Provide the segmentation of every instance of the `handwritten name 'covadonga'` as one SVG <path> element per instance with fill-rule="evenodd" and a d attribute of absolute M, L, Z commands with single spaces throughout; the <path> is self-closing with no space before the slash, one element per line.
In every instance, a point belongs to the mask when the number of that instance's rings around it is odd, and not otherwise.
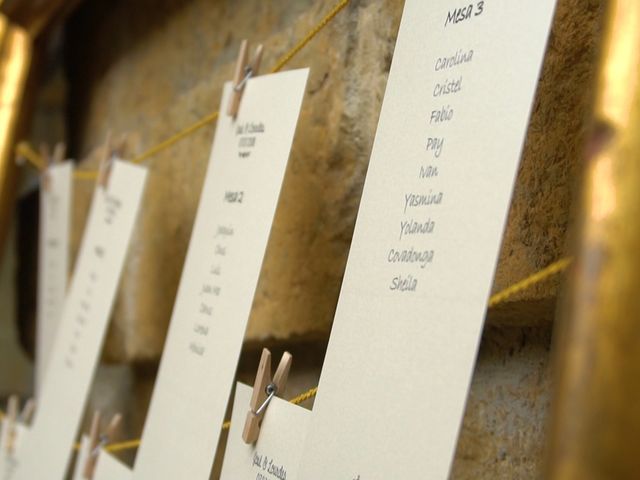
<path fill-rule="evenodd" d="M 397 250 L 392 247 L 389 251 L 387 261 L 390 263 L 401 263 L 410 264 L 414 263 L 419 264 L 421 269 L 425 269 L 427 265 L 432 263 L 435 255 L 434 250 L 416 250 L 412 247 L 404 250 Z"/>

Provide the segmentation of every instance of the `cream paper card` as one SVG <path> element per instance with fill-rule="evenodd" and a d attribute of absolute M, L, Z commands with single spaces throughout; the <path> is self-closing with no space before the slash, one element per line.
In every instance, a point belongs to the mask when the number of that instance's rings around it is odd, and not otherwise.
<path fill-rule="evenodd" d="M 225 85 L 208 171 L 206 177 L 151 403 L 134 468 L 134 479 L 139 480 L 155 480 L 159 478 L 208 479 L 210 473 L 246 327 L 297 122 L 309 70 L 305 69 L 257 77 L 248 81 L 236 121 L 225 114 L 231 91 L 231 84 Z"/>
<path fill-rule="evenodd" d="M 147 172 L 146 168 L 115 160 L 112 167 L 107 189 L 96 187 L 80 251 L 54 343 L 45 380 L 29 436 L 18 453 L 14 478 L 18 480 L 55 480 L 64 478 L 103 342 L 120 276 L 142 196 Z"/>
<path fill-rule="evenodd" d="M 73 178 L 73 163 L 68 161 L 61 164 L 51 166 L 47 169 L 48 181 L 41 182 L 40 195 L 40 219 L 37 298 L 36 357 L 36 393 L 40 390 L 50 355 L 51 348 L 59 322 L 66 294 L 69 270 L 69 242 L 71 223 L 71 209 Z"/>
<path fill-rule="evenodd" d="M 220 480 L 285 480 L 297 477 L 297 471 L 304 441 L 311 412 L 277 397 L 273 398 L 269 405 L 261 426 L 259 438 L 255 445 L 247 445 L 241 438 L 253 388 L 241 383 L 237 383 L 231 423 Z"/>
<path fill-rule="evenodd" d="M 117 459 L 103 449 L 100 449 L 92 480 L 130 480 L 132 476 L 131 470 Z M 83 435 L 80 449 L 75 466 L 73 480 L 87 480 L 84 474 L 84 468 L 90 453 L 90 440 L 88 436 Z"/>
<path fill-rule="evenodd" d="M 494 0 L 467 2 L 406 0 L 402 19 L 339 302 L 300 469 L 300 480 L 447 479 L 464 409 L 509 204 L 553 12 L 554 0 Z"/>
<path fill-rule="evenodd" d="M 8 431 L 6 427 L 6 421 L 4 418 L 0 423 L 0 480 L 10 480 L 17 465 L 16 458 L 17 452 L 19 452 L 30 431 L 29 427 L 21 423 L 16 423 L 15 434 L 13 441 L 13 453 L 9 454 L 7 450 L 8 442 Z"/>

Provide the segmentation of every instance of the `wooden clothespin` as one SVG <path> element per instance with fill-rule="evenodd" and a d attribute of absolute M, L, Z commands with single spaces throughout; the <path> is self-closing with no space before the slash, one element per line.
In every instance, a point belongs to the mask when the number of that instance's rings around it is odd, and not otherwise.
<path fill-rule="evenodd" d="M 51 180 L 51 176 L 49 170 L 49 168 L 53 165 L 61 163 L 64 159 L 66 152 L 66 146 L 62 141 L 56 144 L 53 155 L 51 155 L 49 147 L 46 143 L 40 146 L 40 153 L 45 166 L 42 179 L 43 186 L 46 190 L 50 190 Z"/>
<path fill-rule="evenodd" d="M 242 437 L 246 444 L 252 444 L 256 442 L 259 436 L 261 423 L 268 405 L 274 396 L 283 392 L 285 388 L 292 362 L 292 355 L 286 351 L 283 355 L 273 378 L 271 378 L 271 354 L 269 350 L 265 348 L 263 350 L 255 382 L 249 410 L 246 419 Z"/>
<path fill-rule="evenodd" d="M 36 403 L 33 398 L 29 398 L 26 402 L 20 414 L 19 421 L 21 423 L 24 425 L 30 424 L 36 409 Z"/>
<path fill-rule="evenodd" d="M 112 166 L 113 164 L 114 156 L 121 155 L 125 147 L 126 139 L 126 135 L 123 135 L 118 141 L 114 141 L 110 132 L 109 132 L 106 139 L 104 151 L 100 161 L 97 181 L 98 185 L 107 188 Z"/>
<path fill-rule="evenodd" d="M 15 442 L 17 434 L 17 426 L 19 406 L 19 400 L 17 395 L 13 395 L 9 397 L 7 405 L 7 413 L 4 426 L 7 430 L 5 438 L 6 442 L 5 446 L 7 454 L 13 454 L 15 447 Z"/>
<path fill-rule="evenodd" d="M 89 440 L 89 450 L 86 462 L 83 471 L 83 478 L 87 480 L 92 480 L 100 450 L 113 440 L 122 421 L 122 415 L 116 414 L 112 417 L 111 421 L 104 432 L 100 434 L 101 418 L 101 413 L 96 411 L 93 417 Z"/>
<path fill-rule="evenodd" d="M 18 415 L 19 409 L 19 400 L 17 395 L 13 395 L 8 399 L 7 414 L 4 427 L 6 428 L 5 445 L 6 452 L 10 455 L 14 452 L 17 435 L 17 424 L 21 423 L 25 425 L 29 424 L 35 410 L 36 405 L 34 400 L 30 399 L 26 402 L 20 415 Z"/>
<path fill-rule="evenodd" d="M 248 42 L 246 39 L 242 41 L 234 75 L 233 84 L 233 90 L 227 112 L 228 115 L 234 118 L 236 117 L 239 109 L 241 99 L 247 82 L 250 78 L 258 75 L 260 65 L 263 52 L 263 44 L 257 46 L 254 56 L 251 62 L 248 61 Z"/>
<path fill-rule="evenodd" d="M 63 142 L 58 142 L 54 148 L 54 151 L 52 159 L 52 163 L 55 164 L 59 164 L 63 162 L 65 158 L 66 154 L 66 144 Z"/>
<path fill-rule="evenodd" d="M 40 145 L 40 155 L 45 166 L 41 173 L 42 185 L 45 190 L 50 190 L 51 182 L 51 177 L 49 169 L 52 163 L 52 158 L 50 154 L 50 150 L 47 144 L 44 143 Z"/>

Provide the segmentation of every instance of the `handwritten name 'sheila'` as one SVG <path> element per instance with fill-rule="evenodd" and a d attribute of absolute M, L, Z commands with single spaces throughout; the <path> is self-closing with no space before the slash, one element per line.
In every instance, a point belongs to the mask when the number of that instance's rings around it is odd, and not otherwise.
<path fill-rule="evenodd" d="M 475 4 L 469 4 L 466 6 L 453 9 L 448 12 L 445 22 L 444 26 L 446 27 L 451 24 L 456 24 L 477 16 L 481 15 L 484 11 L 484 1 L 480 1 Z"/>

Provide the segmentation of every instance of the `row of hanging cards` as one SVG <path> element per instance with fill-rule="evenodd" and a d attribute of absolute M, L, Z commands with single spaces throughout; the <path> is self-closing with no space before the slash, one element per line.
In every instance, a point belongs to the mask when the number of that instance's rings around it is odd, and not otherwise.
<path fill-rule="evenodd" d="M 554 0 L 492 0 L 468 2 L 406 0 L 397 42 L 337 310 L 298 477 L 305 480 L 415 478 L 444 479 L 448 476 L 456 445 L 511 196 L 555 4 Z"/>
<path fill-rule="evenodd" d="M 315 406 L 309 419 L 295 406 L 277 401 L 268 408 L 257 445 L 245 445 L 240 433 L 250 394 L 243 385 L 238 388 L 223 470 L 223 479 L 377 480 L 391 478 L 447 479 L 456 445 L 509 204 L 554 7 L 554 0 L 491 0 L 457 5 L 449 0 L 406 0 L 398 38 L 347 266 Z"/>
<path fill-rule="evenodd" d="M 37 308 L 35 389 L 38 393 L 43 382 L 50 355 L 51 349 L 59 323 L 66 294 L 69 268 L 69 242 L 71 222 L 71 210 L 73 175 L 73 164 L 69 161 L 64 163 L 49 166 L 43 174 L 40 191 L 40 219 L 38 269 Z"/>
<path fill-rule="evenodd" d="M 236 119 L 221 113 L 218 120 L 211 156 L 151 403 L 134 467 L 133 478 L 137 480 L 155 480 L 161 478 L 181 478 L 204 479 L 209 477 L 234 378 L 238 360 L 291 147 L 308 76 L 308 69 L 255 77 L 247 82 Z M 221 112 L 225 112 L 234 89 L 229 82 L 224 89 Z"/>
<path fill-rule="evenodd" d="M 248 445 L 241 441 L 246 412 L 252 395 L 252 388 L 239 382 L 236 387 L 229 437 L 230 448 L 226 452 L 221 476 L 221 480 L 256 479 L 284 480 L 288 478 L 297 478 L 297 471 L 302 447 L 307 431 L 307 425 L 311 412 L 301 407 L 293 405 L 277 397 L 273 398 L 269 405 L 269 413 L 262 422 L 261 429 L 262 433 L 256 443 Z M 83 435 L 79 453 L 76 462 L 73 480 L 130 480 L 133 474 L 129 468 L 102 448 L 91 448 L 90 437 Z M 92 469 L 86 470 L 91 456 L 95 457 Z"/>
<path fill-rule="evenodd" d="M 4 480 L 64 479 L 98 361 L 120 276 L 142 197 L 147 173 L 146 169 L 114 159 L 110 167 L 97 186 L 93 197 L 85 232 L 53 345 L 33 424 L 16 452 L 11 471 L 5 474 Z"/>
<path fill-rule="evenodd" d="M 65 300 L 69 265 L 69 246 L 73 173 L 73 163 L 68 161 L 61 164 L 58 157 L 56 163 L 50 162 L 41 178 L 37 302 L 37 308 L 35 389 L 37 393 L 44 380 L 46 368 Z M 15 459 L 14 454 L 19 448 L 29 431 L 26 424 L 32 415 L 35 404 L 32 400 L 25 404 L 24 410 L 18 415 L 17 397 L 9 400 L 8 414 L 0 423 L 0 478 L 4 478 L 6 469 L 12 470 Z M 60 151 L 56 148 L 56 158 Z"/>

